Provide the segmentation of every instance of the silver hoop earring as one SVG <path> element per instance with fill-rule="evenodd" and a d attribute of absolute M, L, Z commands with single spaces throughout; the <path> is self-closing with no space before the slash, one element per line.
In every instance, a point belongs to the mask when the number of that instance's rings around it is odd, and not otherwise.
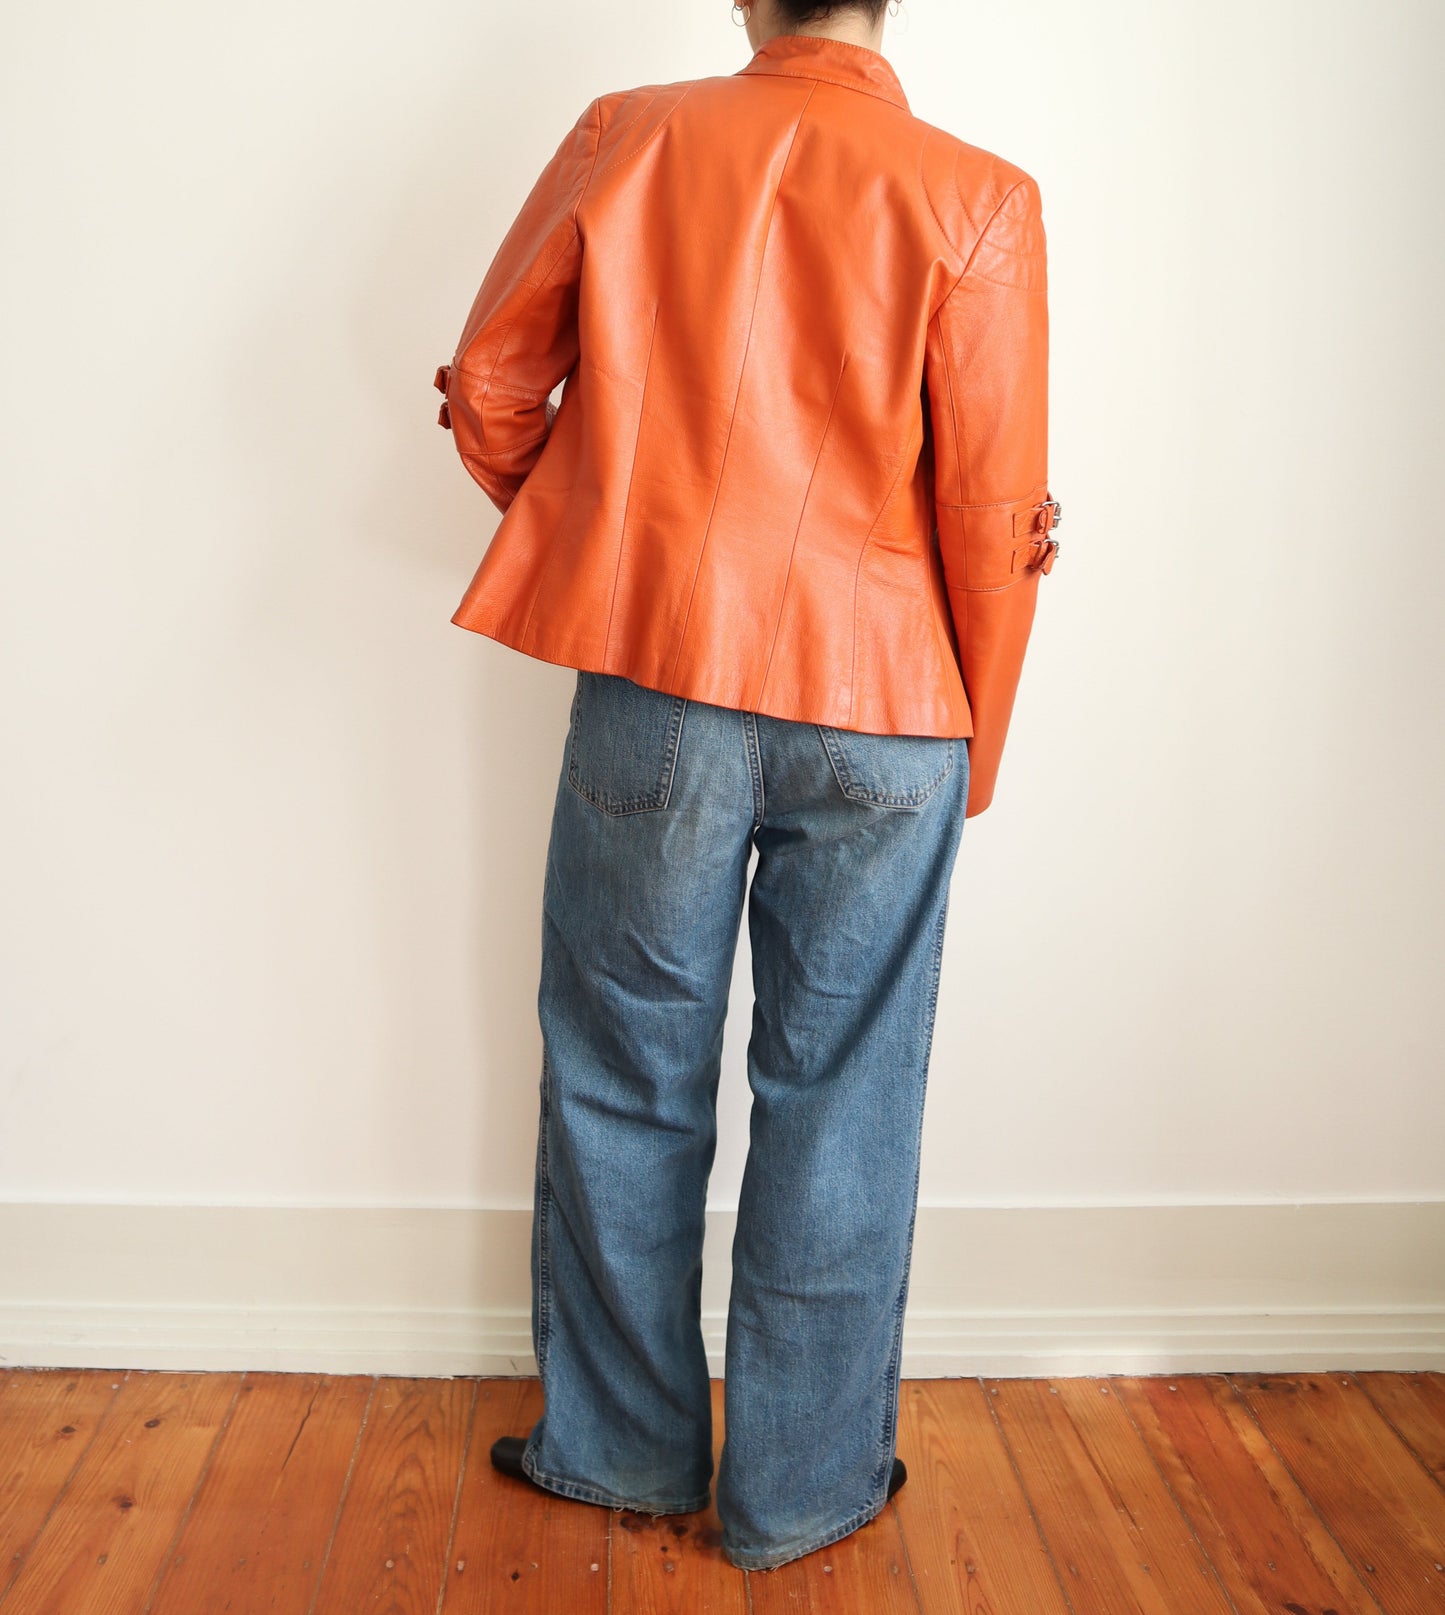
<path fill-rule="evenodd" d="M 742 27 L 746 27 L 750 17 L 751 5 L 740 5 L 734 3 L 732 8 L 734 25 Z M 741 11 L 741 22 L 737 15 Z"/>
<path fill-rule="evenodd" d="M 901 6 L 902 0 L 891 0 L 888 10 L 890 16 L 896 17 L 901 10 Z"/>

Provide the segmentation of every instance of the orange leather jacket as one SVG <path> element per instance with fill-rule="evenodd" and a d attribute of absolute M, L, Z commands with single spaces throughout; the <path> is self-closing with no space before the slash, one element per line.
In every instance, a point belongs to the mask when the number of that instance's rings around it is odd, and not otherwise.
<path fill-rule="evenodd" d="M 451 621 L 530 655 L 720 705 L 862 731 L 969 737 L 969 817 L 990 805 L 1042 577 L 1053 564 L 1059 508 L 1047 489 L 1047 316 L 1044 230 L 1037 184 L 1023 169 L 915 118 L 888 59 L 867 47 L 809 34 L 770 38 L 737 73 L 606 93 L 591 101 L 546 166 L 483 279 L 451 362 L 437 371 L 442 416 L 467 469 L 504 515 Z"/>

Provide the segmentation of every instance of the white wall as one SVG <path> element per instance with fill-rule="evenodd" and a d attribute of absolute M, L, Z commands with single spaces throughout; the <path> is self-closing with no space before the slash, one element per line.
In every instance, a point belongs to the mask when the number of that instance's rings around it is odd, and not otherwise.
<path fill-rule="evenodd" d="M 539 1051 L 535 999 L 547 820 L 574 678 L 448 622 L 497 519 L 436 424 L 432 369 L 449 355 L 488 259 L 564 129 L 604 89 L 738 69 L 750 52 L 724 1 L 383 6 L 322 0 L 224 10 L 151 0 L 117 8 L 86 1 L 11 16 L 0 71 L 0 258 L 4 932 L 0 1198 L 14 1203 L 520 1209 L 530 1204 Z M 946 952 L 925 1140 L 924 1207 L 1154 1206 L 1445 1200 L 1442 1032 L 1441 389 L 1440 9 L 1424 0 L 1004 7 L 907 0 L 885 43 L 917 113 L 1024 165 L 1042 185 L 1052 264 L 1052 485 L 1066 512 L 994 806 L 964 831 Z M 746 1139 L 747 935 L 741 938 L 712 1205 L 734 1206 Z"/>

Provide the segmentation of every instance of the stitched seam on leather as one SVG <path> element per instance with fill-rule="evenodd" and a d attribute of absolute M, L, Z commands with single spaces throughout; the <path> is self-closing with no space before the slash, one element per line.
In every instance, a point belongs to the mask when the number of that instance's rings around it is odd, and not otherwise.
<path fill-rule="evenodd" d="M 999 212 L 1012 194 L 1024 184 L 1025 180 L 1021 179 L 1011 187 L 990 214 L 972 249 L 968 254 L 963 268 L 954 282 L 949 288 L 930 317 L 930 323 L 942 310 L 969 272 L 974 258 Z M 979 279 L 988 279 L 981 275 Z"/>
<path fill-rule="evenodd" d="M 961 586 L 949 585 L 957 588 L 959 592 L 968 593 L 1001 592 L 1016 587 L 1030 578 L 1044 575 L 1041 568 L 1027 568 L 1018 577 L 1005 584 L 989 586 Z"/>
<path fill-rule="evenodd" d="M 497 350 L 483 386 L 483 392 L 491 390 L 496 369 L 500 364 L 506 349 L 507 339 L 539 293 L 547 287 L 557 269 L 577 239 L 573 217 L 573 235 L 558 252 L 549 266 L 543 279 L 531 288 L 529 295 L 500 332 L 497 341 Z M 480 376 L 479 372 L 467 370 L 462 373 Z"/>
<path fill-rule="evenodd" d="M 550 434 L 550 427 L 548 431 L 513 445 L 493 450 L 468 450 L 460 451 L 464 459 L 494 459 L 517 452 L 519 450 L 544 441 Z"/>
<path fill-rule="evenodd" d="M 557 267 L 578 237 L 576 214 L 581 198 L 590 182 L 600 148 L 601 129 L 600 106 L 595 98 L 590 108 L 597 112 L 598 131 L 593 156 L 593 168 L 589 170 L 588 178 L 573 203 L 568 219 L 572 228 L 570 237 L 565 241 L 548 267 L 541 281 L 533 287 L 530 294 L 499 334 L 496 352 L 484 385 L 484 391 L 490 388 L 493 377 L 505 351 L 507 338 L 538 293 L 546 287 Z M 456 368 L 463 369 L 464 373 L 479 374 L 465 370 L 459 363 Z"/>
<path fill-rule="evenodd" d="M 488 494 L 498 508 L 504 510 L 515 497 L 516 490 L 502 473 L 486 462 L 486 456 L 479 456 L 463 451 L 460 458 L 472 477 Z"/>
<path fill-rule="evenodd" d="M 961 248 L 956 245 L 937 212 L 925 175 L 925 157 L 929 143 L 936 131 L 928 125 L 928 133 L 919 149 L 918 177 L 923 194 L 941 235 L 949 249 L 961 257 L 966 256 Z M 957 182 L 957 166 L 960 153 L 956 147 L 954 154 L 954 187 L 970 227 L 974 226 L 973 218 L 962 198 L 962 191 Z"/>
<path fill-rule="evenodd" d="M 662 92 L 659 88 L 647 87 L 651 89 L 651 93 L 646 97 L 639 109 L 624 123 L 614 131 L 614 138 L 619 140 L 632 128 L 638 123 Z"/>
<path fill-rule="evenodd" d="M 952 178 L 958 202 L 968 221 L 970 229 L 976 230 L 977 226 L 964 194 L 964 190 L 958 179 L 958 172 L 959 162 L 962 155 L 962 146 L 955 146 Z"/>
<path fill-rule="evenodd" d="M 846 348 L 811 470 L 809 480 L 801 502 L 800 512 L 790 548 L 788 561 L 767 657 L 753 704 L 760 703 L 770 669 L 786 605 L 788 589 L 799 535 L 806 516 L 808 501 L 824 449 L 847 365 L 848 354 Z"/>
<path fill-rule="evenodd" d="M 929 615 L 933 630 L 933 640 L 940 667 L 945 671 L 945 678 L 949 672 L 957 674 L 961 680 L 961 671 L 948 638 L 945 626 L 935 605 L 933 591 L 930 585 L 929 592 Z M 938 549 L 938 559 L 939 571 L 946 585 L 946 577 L 943 573 L 941 548 L 933 544 L 930 534 L 929 550 Z M 932 567 L 931 559 L 925 563 L 931 585 Z"/>
<path fill-rule="evenodd" d="M 872 47 L 866 46 L 854 41 L 830 37 L 829 42 L 830 49 L 833 45 L 845 45 L 849 48 L 867 52 L 871 55 L 878 54 Z M 792 59 L 796 61 L 807 60 L 806 56 L 795 55 Z"/>
<path fill-rule="evenodd" d="M 907 461 L 906 451 L 898 455 L 898 463 L 884 498 L 859 549 L 853 586 L 852 619 L 852 637 L 850 646 L 849 703 L 849 725 L 854 721 L 856 706 L 856 654 L 858 623 L 858 602 L 861 572 L 866 553 L 876 533 L 878 525 L 892 500 Z"/>
<path fill-rule="evenodd" d="M 967 272 L 967 261 L 964 267 L 942 297 L 938 304 L 930 314 L 929 320 L 930 324 L 939 318 L 943 310 L 958 288 Z"/>
<path fill-rule="evenodd" d="M 789 71 L 781 68 L 754 68 L 749 70 L 750 76 L 769 76 L 805 79 L 812 82 L 828 83 L 882 100 L 907 113 L 907 108 L 896 99 L 896 94 L 891 94 L 879 88 L 873 88 L 853 82 L 840 80 L 812 72 Z"/>
<path fill-rule="evenodd" d="M 1032 502 L 1028 497 L 977 504 L 955 504 L 943 502 L 937 502 L 940 508 L 963 510 L 977 510 L 1002 509 L 1012 505 L 1020 505 L 1027 506 Z"/>
<path fill-rule="evenodd" d="M 577 212 L 595 174 L 600 151 L 603 129 L 601 106 L 601 97 L 597 97 L 592 104 L 597 116 L 598 131 L 592 161 L 587 176 L 572 212 L 572 218 L 575 229 Z"/>
<path fill-rule="evenodd" d="M 510 383 L 496 379 L 488 374 L 455 363 L 450 367 L 453 371 L 476 380 L 487 390 L 501 392 L 534 402 L 540 402 L 550 397 L 551 389 L 542 390 L 522 388 Z"/>
<path fill-rule="evenodd" d="M 1013 194 L 1028 182 L 1024 179 L 1019 179 L 1005 194 L 991 214 L 977 240 L 965 266 L 964 275 L 968 273 L 977 254 L 1000 212 Z"/>
<path fill-rule="evenodd" d="M 614 580 L 609 603 L 608 619 L 603 644 L 603 661 L 607 665 L 611 631 L 627 536 L 627 518 L 635 476 L 648 381 L 660 306 L 655 304 L 652 330 L 639 398 L 637 428 L 626 493 L 624 499 Z"/>
<path fill-rule="evenodd" d="M 549 397 L 551 389 L 542 390 L 524 388 L 493 378 L 489 380 L 481 376 L 477 378 L 484 381 L 489 391 L 501 392 L 521 399 L 539 402 Z M 478 374 L 473 372 L 463 372 L 467 374 Z"/>
<path fill-rule="evenodd" d="M 993 211 L 966 262 L 963 270 L 929 321 L 930 326 L 936 319 L 939 323 L 939 337 L 943 358 L 943 369 L 948 390 L 952 431 L 953 460 L 961 492 L 963 485 L 963 470 L 959 435 L 957 403 L 953 381 L 951 355 L 944 331 L 941 316 L 944 308 L 966 276 L 981 245 L 998 214 L 1014 192 L 1027 182 L 1021 178 L 1005 194 Z M 982 508 L 963 505 L 940 504 L 935 498 L 935 508 L 954 509 Z M 967 547 L 966 542 L 962 547 L 965 576 L 963 587 L 967 588 Z"/>
<path fill-rule="evenodd" d="M 1022 292 L 1029 294 L 1036 294 L 1042 289 L 1036 286 L 1024 286 L 1012 281 L 1004 281 L 980 272 L 975 272 L 973 277 L 975 281 L 997 286 L 1004 289 Z M 1042 255 L 1035 254 L 1029 256 L 1033 260 L 1039 259 Z"/>
<path fill-rule="evenodd" d="M 707 522 L 697 556 L 693 578 L 669 678 L 675 680 L 680 661 L 702 564 L 715 513 L 735 424 L 737 410 L 751 346 L 751 341 L 777 202 L 798 134 L 816 88 L 812 87 L 799 111 L 788 147 L 779 170 L 764 231 L 747 335 L 739 368 L 735 395 Z"/>
<path fill-rule="evenodd" d="M 664 130 L 678 108 L 691 92 L 695 81 L 689 83 L 659 123 L 639 144 L 609 161 L 599 172 L 605 173 L 638 154 Z M 648 108 L 644 107 L 643 111 L 626 127 L 631 128 L 643 115 Z M 653 96 L 648 103 L 649 107 L 658 96 Z"/>
<path fill-rule="evenodd" d="M 551 569 L 562 546 L 554 543 L 548 547 L 548 553 L 527 611 L 527 615 L 522 627 L 518 643 L 520 648 L 526 649 L 532 620 L 546 584 Z M 551 436 L 552 423 L 548 422 L 547 430 L 531 442 L 543 442 Z"/>
<path fill-rule="evenodd" d="M 929 616 L 932 626 L 934 647 L 937 654 L 940 668 L 947 671 L 960 672 L 947 638 L 946 633 L 938 611 L 934 606 L 932 592 L 930 589 L 929 600 Z"/>
<path fill-rule="evenodd" d="M 960 492 L 963 488 L 962 451 L 960 445 L 960 427 L 952 371 L 951 356 L 940 318 L 939 325 L 939 337 L 943 358 L 943 368 L 948 395 L 950 420 L 950 446 L 953 469 L 958 481 Z M 965 574 L 964 581 L 966 585 L 968 561 L 966 542 L 960 546 Z M 939 507 L 935 498 L 935 511 Z M 943 508 L 955 508 L 945 504 Z"/>

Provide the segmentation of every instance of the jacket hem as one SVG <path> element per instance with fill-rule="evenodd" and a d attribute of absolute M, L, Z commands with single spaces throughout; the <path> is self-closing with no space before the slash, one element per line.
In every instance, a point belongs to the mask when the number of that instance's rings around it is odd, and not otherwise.
<path fill-rule="evenodd" d="M 788 721 L 814 723 L 842 729 L 854 728 L 847 709 L 829 712 L 773 702 L 750 706 L 718 688 L 707 688 L 691 680 L 629 672 L 623 667 L 607 664 L 603 657 L 578 650 L 549 650 L 540 645 L 523 645 L 518 634 L 496 622 L 469 614 L 464 604 L 449 618 L 453 624 L 492 639 L 534 659 L 579 670 L 623 676 L 649 688 L 706 704 L 751 711 Z M 868 733 L 903 733 L 962 740 L 973 738 L 972 726 L 960 733 L 949 727 L 922 727 L 862 730 Z"/>

